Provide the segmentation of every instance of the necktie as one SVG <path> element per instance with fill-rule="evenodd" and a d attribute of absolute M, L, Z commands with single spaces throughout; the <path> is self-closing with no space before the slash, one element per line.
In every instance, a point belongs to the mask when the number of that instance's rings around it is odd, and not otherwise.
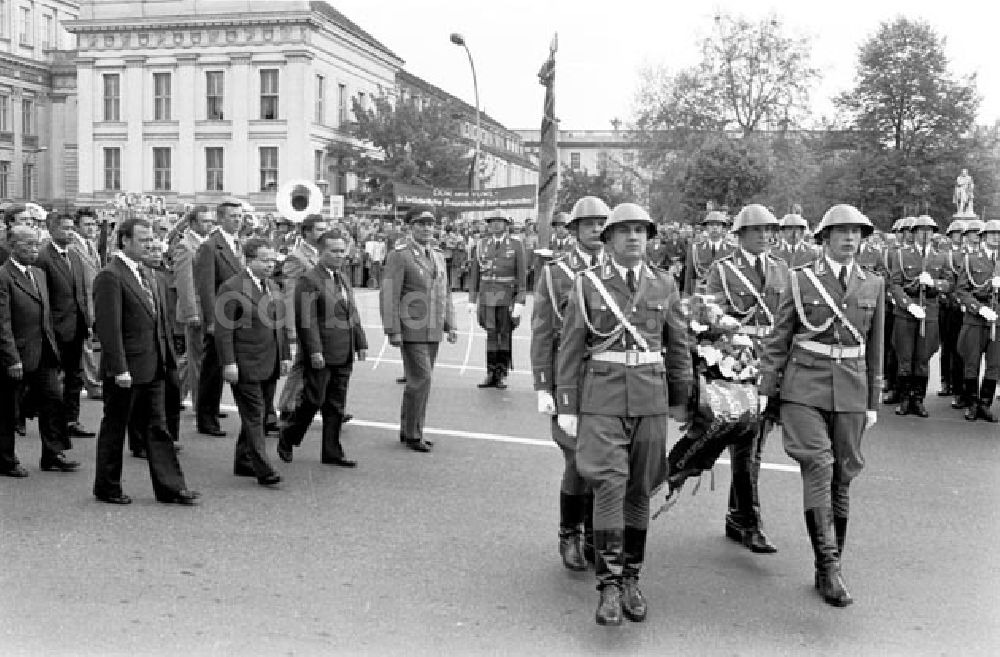
<path fill-rule="evenodd" d="M 717 253 L 717 248 L 714 242 L 711 246 L 712 259 L 715 260 Z"/>
<path fill-rule="evenodd" d="M 762 262 L 762 256 L 758 255 L 755 259 L 754 266 L 757 274 L 762 285 L 762 287 L 765 282 L 765 275 Z"/>
<path fill-rule="evenodd" d="M 145 270 L 140 267 L 138 270 L 140 277 L 141 286 L 146 294 L 148 302 L 155 315 L 157 309 L 155 297 L 152 288 L 150 280 Z"/>
<path fill-rule="evenodd" d="M 636 289 L 636 283 L 635 274 L 633 270 L 629 269 L 626 276 L 626 283 L 631 294 L 635 295 Z"/>
<path fill-rule="evenodd" d="M 842 266 L 840 270 L 839 277 L 839 281 L 844 291 L 846 292 L 847 286 L 847 274 L 848 266 Z"/>
<path fill-rule="evenodd" d="M 61 253 L 63 259 L 65 263 L 68 270 L 72 273 L 72 268 L 71 261 L 68 254 L 68 250 Z"/>

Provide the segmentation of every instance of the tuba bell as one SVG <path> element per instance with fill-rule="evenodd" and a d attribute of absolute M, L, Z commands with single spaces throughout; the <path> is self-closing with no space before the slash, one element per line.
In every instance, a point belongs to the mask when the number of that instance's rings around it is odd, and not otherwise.
<path fill-rule="evenodd" d="M 301 179 L 286 181 L 279 189 L 276 196 L 276 207 L 280 214 L 296 224 L 301 223 L 307 215 L 321 213 L 324 201 L 322 192 L 316 184 L 309 180 Z"/>

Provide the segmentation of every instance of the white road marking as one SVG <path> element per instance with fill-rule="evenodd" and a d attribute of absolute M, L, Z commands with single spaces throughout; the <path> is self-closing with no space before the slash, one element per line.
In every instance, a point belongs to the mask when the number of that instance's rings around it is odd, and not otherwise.
<path fill-rule="evenodd" d="M 554 448 L 558 446 L 551 440 L 535 439 L 508 435 L 425 427 L 423 431 L 426 434 L 474 440 L 480 440 L 547 448 Z M 350 425 L 389 431 L 397 435 L 401 426 L 397 423 L 383 422 L 362 420 L 356 418 L 351 420 Z M 796 465 L 769 463 L 761 463 L 761 469 L 783 472 L 798 473 L 800 468 Z M 233 412 L 238 410 L 236 406 L 228 405 L 221 405 L 220 409 Z M 720 458 L 716 464 L 730 465 L 730 460 L 726 458 Z"/>
<path fill-rule="evenodd" d="M 485 367 L 481 366 L 469 366 L 436 362 L 433 368 L 458 369 L 463 371 L 467 369 L 481 371 L 485 371 Z M 396 359 L 383 358 L 380 362 L 387 363 L 402 364 L 402 360 Z M 513 369 L 508 373 L 513 374 L 520 374 L 531 375 L 527 370 L 515 370 Z"/>
<path fill-rule="evenodd" d="M 387 335 L 383 341 L 383 343 L 376 359 L 372 366 L 372 370 L 375 370 L 382 361 L 385 352 L 389 343 Z"/>

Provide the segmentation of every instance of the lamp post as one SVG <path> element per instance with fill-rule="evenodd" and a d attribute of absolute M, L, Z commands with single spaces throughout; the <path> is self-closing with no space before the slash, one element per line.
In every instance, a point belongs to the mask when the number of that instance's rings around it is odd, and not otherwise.
<path fill-rule="evenodd" d="M 480 145 L 481 132 L 480 125 L 480 107 L 476 72 L 471 52 L 461 34 L 453 32 L 450 36 L 450 41 L 454 44 L 463 47 L 466 51 L 472 72 L 475 98 L 476 132 L 474 140 L 475 149 L 472 180 L 471 185 L 471 190 L 478 190 L 479 186 L 479 167 Z"/>

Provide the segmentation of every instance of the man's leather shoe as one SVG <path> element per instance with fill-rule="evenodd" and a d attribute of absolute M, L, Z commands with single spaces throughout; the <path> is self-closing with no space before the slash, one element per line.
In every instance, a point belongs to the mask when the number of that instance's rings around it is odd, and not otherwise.
<path fill-rule="evenodd" d="M 99 501 L 111 504 L 126 505 L 132 503 L 132 499 L 126 494 L 122 493 L 117 495 L 97 495 L 96 497 Z"/>
<path fill-rule="evenodd" d="M 91 438 L 96 436 L 96 433 L 85 430 L 83 426 L 78 422 L 74 422 L 67 425 L 66 429 L 67 433 L 70 437 L 87 438 Z"/>
<path fill-rule="evenodd" d="M 29 472 L 19 464 L 8 470 L 0 471 L 0 475 L 16 478 L 24 478 L 29 476 Z"/>
<path fill-rule="evenodd" d="M 498 389 L 507 389 L 508 386 L 506 380 L 506 376 L 498 376 L 495 383 L 495 387 Z"/>
<path fill-rule="evenodd" d="M 743 545 L 756 554 L 767 554 L 776 553 L 777 549 L 774 545 L 770 543 L 763 531 L 758 528 L 748 529 L 743 531 Z"/>
<path fill-rule="evenodd" d="M 925 407 L 922 399 L 917 398 L 917 399 L 912 400 L 910 408 L 911 415 L 912 414 L 922 418 L 927 418 L 929 414 Z"/>
<path fill-rule="evenodd" d="M 247 477 L 255 477 L 256 475 L 252 468 L 253 467 L 246 467 L 234 466 L 234 476 Z"/>
<path fill-rule="evenodd" d="M 50 471 L 73 472 L 79 468 L 80 464 L 79 462 L 68 460 L 63 454 L 59 454 L 51 459 L 43 460 L 40 464 L 41 471 Z"/>
<path fill-rule="evenodd" d="M 986 404 L 978 404 L 977 407 L 977 413 L 976 415 L 978 419 L 982 419 L 988 422 L 997 424 L 998 420 Z"/>
<path fill-rule="evenodd" d="M 279 437 L 276 451 L 279 458 L 286 463 L 291 463 L 293 460 L 293 452 L 292 447 L 284 443 L 284 441 Z"/>
<path fill-rule="evenodd" d="M 202 496 L 196 491 L 192 491 L 185 489 L 177 492 L 171 497 L 158 500 L 156 501 L 163 503 L 193 506 L 198 504 L 198 499 Z"/>
<path fill-rule="evenodd" d="M 354 468 L 358 465 L 356 461 L 345 458 L 337 458 L 333 459 L 328 459 L 320 461 L 324 464 L 333 465 L 348 468 Z"/>
<path fill-rule="evenodd" d="M 476 386 L 481 389 L 495 387 L 497 380 L 493 372 L 491 371 L 487 373 L 487 374 L 485 379 Z"/>
<path fill-rule="evenodd" d="M 212 428 L 198 427 L 197 431 L 202 434 L 212 436 L 218 437 L 222 437 L 226 436 L 226 432 L 218 428 Z"/>
<path fill-rule="evenodd" d="M 345 424 L 349 422 L 354 418 L 353 414 L 351 414 L 347 413 L 342 416 L 341 424 Z"/>
<path fill-rule="evenodd" d="M 616 584 L 609 584 L 601 587 L 598 606 L 595 615 L 596 622 L 600 625 L 621 625 L 623 621 L 623 615 L 621 595 L 621 589 Z"/>
<path fill-rule="evenodd" d="M 978 414 L 978 403 L 972 402 L 967 408 L 964 414 L 964 419 L 970 422 L 975 422 L 977 418 Z"/>
<path fill-rule="evenodd" d="M 280 428 L 277 422 L 273 422 L 265 425 L 264 432 L 265 430 L 265 434 L 276 434 L 280 432 Z"/>
<path fill-rule="evenodd" d="M 139 459 L 146 459 L 147 455 L 145 449 L 141 448 L 132 450 L 132 457 Z"/>
<path fill-rule="evenodd" d="M 882 399 L 882 403 L 887 405 L 898 404 L 902 399 L 902 395 L 898 391 L 894 390 L 889 390 Z"/>
<path fill-rule="evenodd" d="M 258 479 L 258 484 L 264 486 L 273 486 L 279 484 L 282 480 L 279 474 L 272 474 Z"/>
<path fill-rule="evenodd" d="M 426 453 L 431 451 L 432 446 L 428 441 L 422 440 L 407 440 L 406 444 L 408 448 L 414 451 Z"/>
<path fill-rule="evenodd" d="M 401 433 L 399 437 L 400 442 L 404 444 L 404 445 L 408 443 L 410 441 L 406 438 Z M 434 444 L 433 440 L 425 439 L 423 441 L 427 445 L 432 447 Z"/>
<path fill-rule="evenodd" d="M 970 402 L 963 396 L 959 396 L 952 401 L 951 406 L 952 409 L 959 410 L 968 408 L 970 406 Z"/>
<path fill-rule="evenodd" d="M 621 607 L 625 617 L 634 622 L 641 622 L 645 620 L 647 613 L 647 604 L 638 586 L 638 580 L 634 577 L 623 577 L 621 597 Z"/>
<path fill-rule="evenodd" d="M 942 397 L 952 396 L 954 394 L 953 389 L 953 385 L 945 383 L 937 393 L 937 396 Z"/>

